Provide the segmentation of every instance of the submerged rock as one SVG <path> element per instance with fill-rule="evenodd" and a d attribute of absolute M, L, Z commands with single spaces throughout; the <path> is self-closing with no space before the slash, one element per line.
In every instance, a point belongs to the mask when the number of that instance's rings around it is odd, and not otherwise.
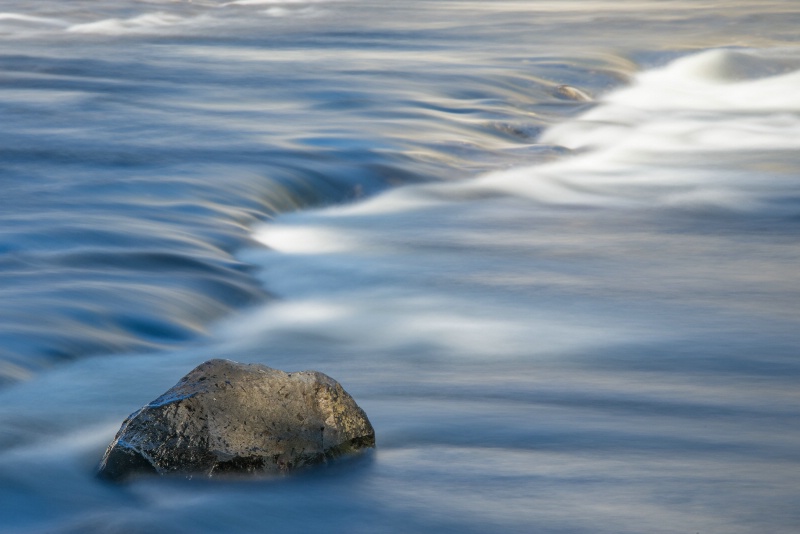
<path fill-rule="evenodd" d="M 375 446 L 374 431 L 364 412 L 335 379 L 314 371 L 288 373 L 257 364 L 242 364 L 227 360 L 217 359 L 202 363 L 161 396 L 128 417 L 107 449 L 100 467 L 99 476 L 114 480 L 145 473 L 213 476 L 222 473 L 278 473 L 322 462 L 340 455 Z"/>
<path fill-rule="evenodd" d="M 591 96 L 585 92 L 572 86 L 566 85 L 558 85 L 553 92 L 554 96 L 563 100 L 572 100 L 578 102 L 589 102 L 593 100 Z"/>

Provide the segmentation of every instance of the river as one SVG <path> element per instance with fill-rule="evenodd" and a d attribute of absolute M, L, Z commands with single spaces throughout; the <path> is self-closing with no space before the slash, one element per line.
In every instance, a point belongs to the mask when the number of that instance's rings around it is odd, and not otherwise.
<path fill-rule="evenodd" d="M 797 2 L 564 1 L 177 0 L 7 1 L 0 10 L 0 530 L 4 533 L 502 532 L 515 533 L 795 533 L 800 527 L 800 335 L 800 55 Z M 246 480 L 148 478 L 112 485 L 94 477 L 103 452 L 125 417 L 172 386 L 195 365 L 217 356 L 292 371 L 316 369 L 338 379 L 364 409 L 376 430 L 376 450 L 291 476 Z"/>

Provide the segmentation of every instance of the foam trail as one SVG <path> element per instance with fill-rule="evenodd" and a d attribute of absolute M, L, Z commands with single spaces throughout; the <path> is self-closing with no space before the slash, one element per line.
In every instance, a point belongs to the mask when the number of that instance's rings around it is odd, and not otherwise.
<path fill-rule="evenodd" d="M 595 109 L 543 133 L 542 140 L 577 149 L 577 154 L 552 163 L 497 172 L 466 182 L 403 187 L 358 204 L 283 216 L 256 229 L 254 237 L 269 249 L 249 252 L 246 260 L 262 266 L 266 288 L 287 300 L 223 328 L 236 346 L 265 346 L 277 339 L 294 346 L 294 336 L 332 341 L 351 350 L 403 355 L 415 345 L 445 358 L 484 359 L 522 358 L 596 351 L 619 344 L 683 343 L 685 336 L 728 335 L 742 317 L 781 320 L 792 313 L 794 303 L 781 282 L 792 278 L 796 251 L 775 237 L 759 244 L 732 242 L 727 236 L 732 220 L 719 214 L 735 216 L 736 225 L 747 227 L 751 215 L 783 216 L 798 213 L 797 149 L 800 145 L 800 119 L 794 114 L 798 55 L 792 51 L 768 52 L 721 50 L 686 57 L 655 71 L 641 73 L 631 87 L 606 96 Z M 727 322 L 709 319 L 708 310 L 738 317 Z M 680 239 L 665 229 L 681 224 Z M 759 102 L 757 95 L 776 95 L 770 102 Z M 743 298 L 731 299 L 733 288 Z"/>
<path fill-rule="evenodd" d="M 186 18 L 162 12 L 155 12 L 153 13 L 147 13 L 126 19 L 114 18 L 101 20 L 93 22 L 77 24 L 68 27 L 66 31 L 74 33 L 98 34 L 111 35 L 121 35 L 133 33 L 144 33 L 161 31 L 166 27 L 177 26 L 188 22 Z"/>
<path fill-rule="evenodd" d="M 786 205 L 784 199 L 796 197 L 800 190 L 791 173 L 800 145 L 800 94 L 795 90 L 800 84 L 800 59 L 794 50 L 763 52 L 740 50 L 713 50 L 677 60 L 666 67 L 639 75 L 632 86 L 605 97 L 596 108 L 573 120 L 546 130 L 539 141 L 580 151 L 580 155 L 553 164 L 494 173 L 465 186 L 464 190 L 498 190 L 535 199 L 546 204 L 599 206 L 708 208 L 760 212 L 795 211 L 796 207 Z M 762 152 L 760 159 L 747 156 Z M 753 180 L 753 171 L 758 171 L 758 181 Z"/>
<path fill-rule="evenodd" d="M 240 6 L 261 5 L 273 5 L 296 4 L 327 3 L 334 2 L 338 0 L 237 0 L 225 3 L 221 5 L 221 7 L 242 5 Z"/>
<path fill-rule="evenodd" d="M 548 164 L 493 173 L 469 182 L 404 187 L 355 205 L 284 216 L 258 229 L 253 236 L 271 250 L 247 259 L 264 267 L 266 286 L 288 300 L 236 325 L 230 338 L 259 346 L 271 335 L 287 338 L 298 333 L 397 354 L 415 342 L 455 358 L 524 357 L 534 345 L 541 354 L 573 352 L 620 343 L 638 343 L 674 337 L 663 325 L 671 322 L 689 330 L 695 326 L 670 310 L 657 319 L 629 311 L 641 300 L 663 301 L 685 298 L 688 304 L 706 291 L 704 306 L 730 308 L 725 286 L 747 278 L 750 270 L 766 269 L 782 278 L 793 276 L 786 264 L 794 253 L 780 248 L 771 251 L 778 263 L 754 258 L 754 251 L 742 250 L 740 258 L 730 256 L 735 246 L 691 232 L 679 242 L 656 228 L 671 217 L 651 210 L 680 208 L 692 217 L 720 210 L 733 213 L 782 215 L 798 212 L 797 150 L 800 146 L 800 119 L 795 115 L 798 56 L 786 52 L 769 54 L 726 50 L 705 52 L 638 76 L 632 87 L 611 94 L 589 112 L 543 133 L 542 140 L 579 150 L 578 155 Z M 784 309 L 764 281 L 749 303 L 735 306 L 780 315 Z M 773 160 L 769 165 L 749 154 L 766 149 Z M 638 226 L 618 228 L 616 217 L 636 219 Z M 608 213 L 574 212 L 575 207 L 603 208 Z M 711 275 L 719 261 L 727 265 L 726 275 Z M 640 296 L 623 306 L 617 302 L 623 294 Z M 648 258 L 672 254 L 654 266 Z M 760 102 L 757 95 L 776 95 L 770 102 Z M 695 250 L 704 250 L 703 256 L 689 261 Z M 686 318 L 700 312 L 689 304 Z M 517 291 L 514 298 L 503 300 L 508 290 Z M 651 287 L 655 278 L 664 281 L 658 289 Z M 558 259 L 579 257 L 578 264 Z"/>
<path fill-rule="evenodd" d="M 57 19 L 33 16 L 19 13 L 14 13 L 4 12 L 0 14 L 0 23 L 5 21 L 24 22 L 56 26 L 67 26 L 68 24 L 63 21 Z"/>

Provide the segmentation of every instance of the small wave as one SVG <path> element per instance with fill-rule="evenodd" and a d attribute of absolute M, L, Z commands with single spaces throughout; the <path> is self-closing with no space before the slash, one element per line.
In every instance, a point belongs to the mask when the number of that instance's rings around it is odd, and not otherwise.
<path fill-rule="evenodd" d="M 12 21 L 15 23 L 22 22 L 55 26 L 69 26 L 66 22 L 56 19 L 32 16 L 18 13 L 0 12 L 0 23 L 7 21 Z"/>
<path fill-rule="evenodd" d="M 70 25 L 66 22 L 55 18 L 40 17 L 20 13 L 8 12 L 0 12 L 0 36 L 12 39 L 22 38 L 35 36 L 54 31 L 60 31 Z"/>
<path fill-rule="evenodd" d="M 144 33 L 161 30 L 166 27 L 179 25 L 188 22 L 185 18 L 162 12 L 157 12 L 153 13 L 148 13 L 127 19 L 112 18 L 93 22 L 73 25 L 67 28 L 67 32 L 92 34 L 119 35 L 134 33 Z"/>
<path fill-rule="evenodd" d="M 278 18 L 290 16 L 296 16 L 313 15 L 318 13 L 318 9 L 308 4 L 332 3 L 338 0 L 236 0 L 222 4 L 220 7 L 238 7 L 242 6 L 251 7 L 268 7 L 260 11 L 260 13 L 270 17 Z"/>
<path fill-rule="evenodd" d="M 236 0 L 222 4 L 221 7 L 236 5 L 236 6 L 265 5 L 299 4 L 322 3 L 329 3 L 337 0 Z"/>

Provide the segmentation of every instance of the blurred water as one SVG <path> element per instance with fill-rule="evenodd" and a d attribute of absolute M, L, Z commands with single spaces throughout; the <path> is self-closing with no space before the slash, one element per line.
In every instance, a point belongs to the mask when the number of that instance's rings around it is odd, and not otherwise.
<path fill-rule="evenodd" d="M 0 12 L 0 380 L 0 532 L 328 532 L 789 533 L 800 527 L 798 393 L 798 168 L 800 52 L 796 45 L 798 10 L 789 0 L 758 3 L 541 1 L 223 1 L 10 2 Z M 199 362 L 222 356 L 288 370 L 317 369 L 339 379 L 371 417 L 379 447 L 371 453 L 293 477 L 255 481 L 147 480 L 111 487 L 93 478 L 100 456 L 125 416 L 163 392 Z"/>

